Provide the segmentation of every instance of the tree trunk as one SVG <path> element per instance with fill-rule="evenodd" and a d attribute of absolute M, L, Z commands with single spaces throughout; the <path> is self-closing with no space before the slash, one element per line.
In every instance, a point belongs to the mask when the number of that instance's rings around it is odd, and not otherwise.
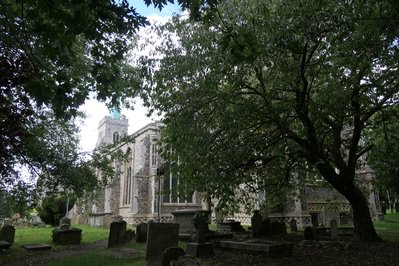
<path fill-rule="evenodd" d="M 362 241 L 374 242 L 383 241 L 377 234 L 374 227 L 371 217 L 368 205 L 365 197 L 359 188 L 352 184 L 350 187 L 340 186 L 336 188 L 350 203 L 353 211 L 354 227 L 356 236 Z"/>

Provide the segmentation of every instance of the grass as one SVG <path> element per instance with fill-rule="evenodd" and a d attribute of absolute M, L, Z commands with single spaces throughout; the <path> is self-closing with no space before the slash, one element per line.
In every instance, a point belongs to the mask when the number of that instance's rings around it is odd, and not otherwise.
<path fill-rule="evenodd" d="M 52 245 L 52 250 L 57 251 L 62 250 L 67 248 L 67 246 L 62 246 L 53 244 L 51 235 L 54 228 L 50 227 L 45 227 L 41 228 L 16 228 L 14 242 L 9 251 L 3 254 L 0 254 L 0 266 L 2 263 L 9 262 L 19 260 L 25 258 L 33 257 L 38 253 L 34 253 L 27 251 L 21 247 L 22 245 L 33 244 L 47 244 Z M 90 227 L 86 225 L 72 225 L 75 227 L 82 229 L 82 239 L 81 243 L 85 244 L 108 239 L 109 230 L 101 228 L 94 227 Z"/>
<path fill-rule="evenodd" d="M 387 213 L 384 217 L 384 221 L 375 222 L 374 224 L 376 230 L 378 234 L 384 241 L 395 242 L 399 242 L 399 213 Z"/>
<path fill-rule="evenodd" d="M 88 252 L 82 255 L 64 258 L 56 262 L 50 263 L 45 266 L 66 266 L 70 265 L 79 266 L 85 266 L 89 265 L 104 266 L 114 265 L 123 266 L 145 266 L 146 262 L 144 258 L 140 258 L 134 259 L 130 258 L 119 258 L 103 254 L 98 251 L 94 252 Z"/>
<path fill-rule="evenodd" d="M 94 265 L 98 266 L 107 265 L 127 265 L 136 266 L 147 265 L 142 253 L 137 253 L 137 257 L 130 257 L 120 256 L 111 249 L 102 249 L 94 251 L 88 251 L 83 254 L 59 259 L 51 261 L 47 266 L 63 266 L 74 265 L 78 266 L 89 265 Z M 22 244 L 43 243 L 52 245 L 53 251 L 50 252 L 63 250 L 68 248 L 68 246 L 60 246 L 52 244 L 51 233 L 53 228 L 47 227 L 45 228 L 16 228 L 15 242 L 9 251 L 0 255 L 0 264 L 7 262 L 16 261 L 24 258 L 37 256 L 37 253 L 30 253 L 21 248 Z M 385 241 L 394 242 L 399 242 L 399 213 L 395 213 L 385 215 L 385 220 L 374 223 L 377 232 Z M 98 228 L 85 225 L 74 225 L 82 230 L 82 243 L 85 244 L 108 239 L 109 229 Z M 131 248 L 136 250 L 145 251 L 146 243 L 137 243 L 133 242 L 124 245 L 124 247 Z M 178 244 L 185 250 L 186 245 L 183 241 Z M 216 230 L 216 225 L 212 224 L 209 226 L 211 230 Z"/>

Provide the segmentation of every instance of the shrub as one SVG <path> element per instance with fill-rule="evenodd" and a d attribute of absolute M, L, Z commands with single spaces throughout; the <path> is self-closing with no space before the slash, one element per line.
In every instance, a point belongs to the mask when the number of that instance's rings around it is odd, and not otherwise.
<path fill-rule="evenodd" d="M 52 225 L 53 227 L 58 225 L 60 219 L 65 216 L 66 211 L 67 197 L 66 195 L 58 196 L 60 195 L 52 195 L 45 197 L 42 201 L 41 205 L 38 209 L 38 214 L 40 218 L 45 224 Z M 69 205 L 68 212 L 74 206 L 75 199 L 69 196 Z"/>

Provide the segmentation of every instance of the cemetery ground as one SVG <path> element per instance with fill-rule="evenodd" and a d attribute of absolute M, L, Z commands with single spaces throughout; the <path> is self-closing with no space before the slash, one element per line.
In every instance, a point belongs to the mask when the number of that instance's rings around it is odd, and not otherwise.
<path fill-rule="evenodd" d="M 283 237 L 267 238 L 273 240 L 284 240 L 291 241 L 294 245 L 292 256 L 276 258 L 269 258 L 259 255 L 228 251 L 216 248 L 214 257 L 199 260 L 201 264 L 206 266 L 217 265 L 296 265 L 399 265 L 399 213 L 385 215 L 385 221 L 375 223 L 376 230 L 385 241 L 380 243 L 363 243 L 346 239 L 337 241 L 319 241 L 317 245 L 302 246 L 303 232 L 292 232 Z M 46 265 L 51 266 L 78 265 L 93 265 L 97 266 L 104 265 L 146 265 L 145 256 L 146 244 L 133 241 L 113 248 L 107 248 L 109 229 L 98 228 L 80 225 L 74 225 L 82 230 L 82 241 L 80 245 L 69 245 L 65 246 L 55 245 L 51 242 L 51 234 L 52 228 L 16 228 L 15 241 L 11 248 L 5 251 L 0 251 L 0 265 Z M 26 251 L 21 246 L 22 244 L 41 243 L 52 245 L 52 249 L 48 251 Z M 180 241 L 180 246 L 185 250 L 185 243 Z M 216 226 L 210 225 L 211 230 Z"/>

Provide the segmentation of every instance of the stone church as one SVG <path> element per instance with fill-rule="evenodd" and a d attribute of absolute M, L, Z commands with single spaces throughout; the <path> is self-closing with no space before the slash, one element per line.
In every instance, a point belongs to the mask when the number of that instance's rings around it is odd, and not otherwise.
<path fill-rule="evenodd" d="M 125 155 L 126 160 L 114 166 L 119 167 L 121 174 L 112 183 L 100 196 L 97 201 L 90 207 L 88 220 L 89 224 L 96 225 L 102 225 L 108 221 L 111 216 L 119 215 L 130 224 L 136 224 L 150 220 L 170 221 L 173 218 L 172 211 L 186 208 L 201 209 L 202 205 L 199 197 L 196 192 L 192 193 L 189 197 L 179 197 L 176 190 L 179 180 L 173 176 L 173 173 L 164 174 L 163 178 L 159 178 L 156 171 L 163 161 L 158 155 L 158 142 L 160 135 L 160 128 L 163 124 L 159 122 L 154 122 L 148 124 L 131 135 L 133 141 L 121 145 L 119 148 Z M 103 144 L 116 143 L 121 137 L 126 135 L 128 131 L 128 120 L 121 116 L 118 112 L 113 112 L 108 116 L 105 117 L 99 122 L 98 133 L 97 147 Z"/>
<path fill-rule="evenodd" d="M 119 165 L 113 165 L 120 168 L 122 174 L 106 189 L 92 206 L 87 206 L 85 214 L 76 207 L 71 215 L 75 222 L 86 223 L 97 226 L 108 226 L 112 216 L 119 215 L 130 224 L 136 224 L 150 220 L 159 221 L 170 221 L 173 217 L 172 212 L 179 209 L 206 209 L 207 204 L 203 202 L 196 191 L 188 196 L 180 197 L 176 190 L 179 181 L 171 172 L 164 175 L 162 179 L 157 176 L 157 169 L 162 163 L 162 159 L 158 155 L 158 141 L 160 137 L 160 128 L 163 124 L 159 122 L 154 122 L 148 124 L 131 135 L 133 141 L 122 145 L 118 147 L 125 155 L 127 159 Z M 297 190 L 296 195 L 288 197 L 280 208 L 267 210 L 267 217 L 272 220 L 285 221 L 288 225 L 291 219 L 295 219 L 299 227 L 311 225 L 329 224 L 330 220 L 335 219 L 341 224 L 351 223 L 351 208 L 346 199 L 336 191 L 327 186 L 320 184 L 308 185 Z M 99 122 L 97 146 L 116 142 L 128 133 L 128 120 L 114 112 Z M 365 168 L 358 174 L 365 183 L 365 187 L 369 192 L 369 205 L 371 214 L 374 220 L 383 219 L 378 194 L 374 192 L 372 187 L 373 173 L 371 169 Z M 238 220 L 245 224 L 250 224 L 250 214 L 240 213 L 232 217 L 223 217 L 227 219 L 233 219 Z M 214 222 L 216 218 L 213 212 L 212 219 Z"/>

